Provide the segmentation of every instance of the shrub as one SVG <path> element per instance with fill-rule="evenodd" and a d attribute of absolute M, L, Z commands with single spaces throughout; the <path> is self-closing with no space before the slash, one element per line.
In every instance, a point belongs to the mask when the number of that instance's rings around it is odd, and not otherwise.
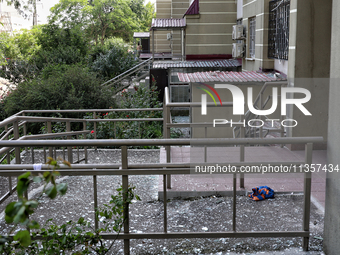
<path fill-rule="evenodd" d="M 47 67 L 41 76 L 29 82 L 18 84 L 17 89 L 13 91 L 10 95 L 5 98 L 4 103 L 4 108 L 7 116 L 11 115 L 21 110 L 26 109 L 44 110 L 53 109 L 94 109 L 107 108 L 113 105 L 114 101 L 110 91 L 101 87 L 100 85 L 103 81 L 87 69 L 77 65 L 68 66 L 62 65 L 56 65 Z"/>
<path fill-rule="evenodd" d="M 129 52 L 128 46 L 121 40 L 116 39 L 112 39 L 102 46 L 96 46 L 93 50 L 90 60 L 94 63 L 90 63 L 91 69 L 107 79 L 111 79 L 129 69 L 133 67 L 137 62 L 133 53 L 134 52 Z"/>

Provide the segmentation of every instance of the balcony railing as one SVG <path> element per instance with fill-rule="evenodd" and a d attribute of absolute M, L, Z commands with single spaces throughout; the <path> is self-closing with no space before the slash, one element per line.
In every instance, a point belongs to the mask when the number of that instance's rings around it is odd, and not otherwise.
<path fill-rule="evenodd" d="M 304 173 L 304 188 L 303 221 L 300 231 L 237 231 L 237 227 L 236 218 L 237 214 L 236 197 L 236 173 L 229 173 L 233 175 L 233 196 L 232 231 L 214 232 L 169 232 L 167 222 L 168 218 L 167 211 L 167 191 L 166 184 L 168 175 L 189 175 L 193 167 L 191 164 L 174 163 L 140 164 L 129 164 L 128 159 L 128 146 L 215 146 L 277 144 L 305 144 L 305 162 L 228 162 L 231 166 L 235 166 L 238 170 L 243 165 L 259 166 L 264 163 L 274 165 L 290 166 L 292 170 L 290 173 L 294 175 L 294 166 L 298 166 L 312 163 L 312 158 L 313 144 L 324 141 L 322 137 L 297 137 L 293 138 L 250 138 L 200 139 L 105 139 L 83 140 L 24 140 L 0 141 L 0 147 L 16 148 L 14 149 L 20 152 L 20 148 L 31 147 L 64 147 L 71 148 L 74 146 L 90 147 L 91 146 L 111 146 L 120 147 L 121 151 L 121 164 L 102 165 L 98 164 L 85 164 L 81 165 L 73 164 L 71 169 L 64 167 L 60 170 L 60 174 L 66 176 L 93 176 L 94 192 L 94 201 L 95 209 L 97 206 L 97 181 L 96 177 L 100 175 L 122 175 L 123 190 L 128 190 L 128 175 L 159 175 L 163 176 L 163 202 L 164 209 L 163 232 L 130 233 L 129 224 L 129 204 L 125 205 L 124 210 L 125 219 L 124 224 L 124 233 L 117 235 L 106 233 L 101 235 L 105 240 L 120 239 L 124 239 L 124 254 L 130 254 L 130 239 L 159 239 L 182 238 L 235 238 L 258 237 L 303 237 L 303 249 L 308 250 L 310 231 L 309 227 L 310 215 L 311 191 L 311 172 Z M 0 165 L 0 175 L 9 177 L 18 176 L 26 169 L 33 169 L 33 165 L 14 164 Z M 43 173 L 49 166 L 43 165 L 41 171 L 35 171 L 35 173 Z M 98 222 L 96 219 L 95 226 L 98 229 Z M 16 163 L 21 163 L 18 159 Z"/>

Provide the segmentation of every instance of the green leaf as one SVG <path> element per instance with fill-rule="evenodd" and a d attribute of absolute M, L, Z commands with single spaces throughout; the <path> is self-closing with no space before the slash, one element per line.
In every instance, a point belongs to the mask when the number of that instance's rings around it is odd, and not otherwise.
<path fill-rule="evenodd" d="M 19 231 L 15 234 L 14 239 L 15 241 L 19 241 L 22 246 L 27 247 L 31 244 L 31 237 L 29 231 L 25 230 L 20 230 L 22 231 Z"/>
<path fill-rule="evenodd" d="M 87 235 L 91 237 L 93 237 L 95 235 L 91 232 L 86 232 L 86 236 Z"/>
<path fill-rule="evenodd" d="M 11 217 L 7 215 L 5 215 L 5 219 L 6 223 L 11 224 L 13 221 L 13 217 Z"/>
<path fill-rule="evenodd" d="M 38 222 L 33 220 L 34 221 L 31 221 L 28 225 L 29 228 L 32 229 L 39 229 L 40 227 L 39 223 Z"/>
<path fill-rule="evenodd" d="M 47 171 L 43 173 L 43 177 L 46 179 L 49 177 L 51 173 L 48 171 Z"/>
<path fill-rule="evenodd" d="M 35 176 L 33 179 L 34 182 L 36 183 L 40 183 L 42 180 L 43 179 L 39 176 Z"/>
<path fill-rule="evenodd" d="M 37 208 L 39 204 L 37 201 L 33 200 L 30 200 L 25 203 L 26 205 L 31 207 L 32 208 Z"/>
<path fill-rule="evenodd" d="M 23 174 L 18 177 L 18 180 L 25 179 L 27 179 L 31 174 L 31 172 L 27 172 Z"/>
<path fill-rule="evenodd" d="M 55 186 L 54 185 L 50 187 L 46 190 L 45 194 L 46 193 L 47 194 L 49 198 L 54 199 L 57 195 L 57 190 Z"/>
<path fill-rule="evenodd" d="M 6 207 L 5 212 L 5 214 L 10 216 L 14 216 L 15 212 L 15 204 L 18 202 L 13 202 L 9 203 Z"/>
<path fill-rule="evenodd" d="M 24 207 L 23 205 L 19 210 L 15 216 L 13 220 L 15 224 L 16 223 L 20 223 L 19 222 L 24 220 L 25 219 L 27 218 L 25 216 L 24 218 L 24 213 L 26 209 L 25 205 Z"/>
<path fill-rule="evenodd" d="M 80 224 L 82 224 L 84 222 L 84 218 L 82 217 L 80 218 L 79 218 L 77 223 Z"/>
<path fill-rule="evenodd" d="M 24 193 L 28 188 L 29 183 L 27 179 L 25 180 L 26 179 L 22 179 L 18 181 L 17 186 L 17 192 L 19 197 L 22 197 Z"/>
<path fill-rule="evenodd" d="M 58 192 L 59 192 L 63 195 L 65 195 L 67 191 L 68 188 L 67 183 L 61 183 L 57 185 L 57 188 Z"/>

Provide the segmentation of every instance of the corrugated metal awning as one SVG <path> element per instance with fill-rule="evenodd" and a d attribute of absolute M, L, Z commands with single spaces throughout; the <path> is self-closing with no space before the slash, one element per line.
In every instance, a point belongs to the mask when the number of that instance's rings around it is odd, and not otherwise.
<path fill-rule="evenodd" d="M 220 68 L 229 67 L 236 67 L 241 66 L 241 65 L 238 60 L 231 59 L 227 59 L 225 60 L 208 60 L 202 61 L 204 60 L 196 61 L 157 61 L 153 63 L 153 68 L 159 68 L 163 69 L 172 68 L 212 68 L 217 68 L 222 67 Z"/>
<path fill-rule="evenodd" d="M 186 15 L 195 15 L 199 14 L 199 0 L 194 0 L 190 6 L 187 10 L 183 17 Z"/>
<path fill-rule="evenodd" d="M 151 29 L 161 29 L 178 28 L 182 28 L 186 27 L 186 23 L 185 19 L 157 19 L 153 18 L 152 21 Z"/>
<path fill-rule="evenodd" d="M 150 32 L 134 32 L 133 37 L 136 38 L 149 38 L 150 36 Z"/>
<path fill-rule="evenodd" d="M 259 73 L 255 71 L 243 72 L 230 72 L 212 71 L 211 72 L 207 72 L 185 73 L 177 73 L 178 77 L 181 82 L 238 82 L 264 82 L 277 81 L 284 80 L 278 78 L 274 75 L 271 74 Z"/>

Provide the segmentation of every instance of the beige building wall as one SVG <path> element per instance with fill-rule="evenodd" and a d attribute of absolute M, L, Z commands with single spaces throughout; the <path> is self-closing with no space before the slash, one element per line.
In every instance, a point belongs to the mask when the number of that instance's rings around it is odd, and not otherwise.
<path fill-rule="evenodd" d="M 340 99 L 339 101 L 340 95 L 340 62 L 339 58 L 340 50 L 340 1 L 335 0 L 333 3 L 332 27 L 331 25 L 332 32 L 331 47 L 330 86 L 328 135 L 329 139 L 327 148 L 328 164 L 332 164 L 334 166 L 340 166 L 340 161 L 339 153 L 340 151 L 340 134 L 339 130 L 340 124 Z M 326 255 L 335 255 L 339 254 L 340 248 L 340 230 L 340 190 L 339 186 L 340 180 L 340 175 L 338 171 L 327 172 L 326 187 L 325 216 L 324 225 L 323 248 Z"/>
<path fill-rule="evenodd" d="M 186 21 L 187 25 L 186 34 L 186 55 L 225 54 L 232 54 L 232 25 L 236 24 L 237 16 L 237 6 L 236 1 L 230 0 L 216 0 L 212 1 L 208 0 L 199 0 L 199 15 L 186 15 Z"/>
<path fill-rule="evenodd" d="M 190 1 L 191 0 L 172 0 L 171 17 L 177 19 L 183 18 L 184 13 L 186 12 L 189 7 Z M 172 46 L 172 54 L 179 55 L 181 54 L 181 31 L 179 30 L 173 30 L 172 32 L 171 30 L 172 36 L 171 44 Z"/>
<path fill-rule="evenodd" d="M 260 69 L 274 69 L 274 60 L 268 58 L 268 38 L 269 16 L 269 4 L 270 0 L 243 0 L 243 18 L 242 22 L 245 27 L 246 39 L 244 42 L 246 47 L 245 48 L 245 58 L 243 58 L 243 69 L 249 71 L 256 71 Z M 251 58 L 249 52 L 249 19 L 254 17 L 256 21 L 255 36 L 255 58 Z"/>
<path fill-rule="evenodd" d="M 228 54 L 232 54 L 232 25 L 236 24 L 237 16 L 237 3 L 233 0 L 200 0 L 199 5 L 200 15 L 186 15 L 186 24 L 187 22 L 185 41 L 186 46 L 185 51 L 186 55 L 207 55 Z M 171 52 L 174 54 L 181 54 L 181 36 L 180 31 L 157 31 L 155 34 L 155 48 L 156 52 Z M 187 9 L 189 8 L 190 0 L 157 0 L 157 18 L 182 18 Z M 167 40 L 167 33 L 172 33 L 172 40 Z"/>
<path fill-rule="evenodd" d="M 172 32 L 170 31 L 156 31 L 154 32 L 155 36 L 155 52 L 171 52 L 171 48 L 170 41 L 167 40 L 167 33 Z M 172 0 L 157 0 L 156 5 L 156 18 L 163 19 L 167 19 L 171 18 L 171 10 Z"/>
<path fill-rule="evenodd" d="M 331 23 L 332 15 L 332 0 L 326 0 L 321 2 L 317 0 L 304 1 L 296 0 L 291 0 L 290 33 L 290 39 L 288 72 L 289 86 L 305 88 L 311 92 L 312 98 L 305 106 L 313 115 L 312 117 L 304 116 L 299 110 L 290 108 L 288 112 L 288 117 L 293 118 L 299 121 L 299 126 L 288 130 L 288 136 L 296 137 L 305 136 L 323 136 L 327 142 L 329 86 L 330 66 Z M 325 149 L 327 144 L 315 146 L 315 148 Z M 292 146 L 291 149 L 301 149 L 301 146 Z"/>

